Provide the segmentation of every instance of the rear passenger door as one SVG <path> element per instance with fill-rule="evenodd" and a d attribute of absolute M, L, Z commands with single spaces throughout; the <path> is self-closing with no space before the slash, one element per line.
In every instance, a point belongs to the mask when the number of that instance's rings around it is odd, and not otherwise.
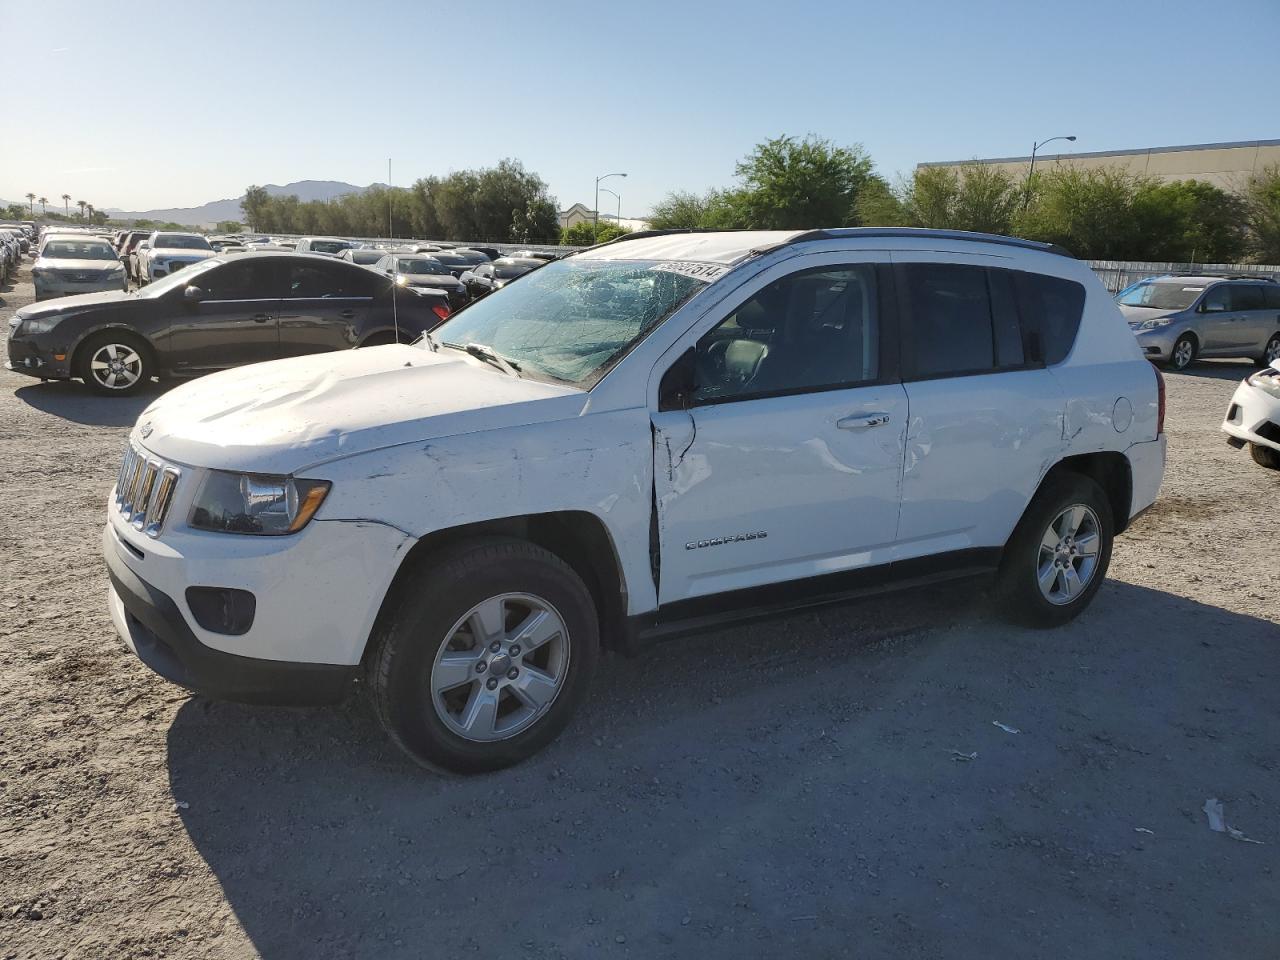
<path fill-rule="evenodd" d="M 1247 353 L 1260 354 L 1267 339 L 1276 328 L 1276 309 L 1266 309 L 1264 285 L 1260 283 L 1238 283 L 1231 286 L 1232 307 L 1239 318 L 1236 324 L 1238 335 L 1235 343 Z"/>
<path fill-rule="evenodd" d="M 893 253 L 901 311 L 903 378 L 910 403 L 898 534 L 900 557 L 1002 547 L 1017 523 L 1047 464 L 1056 460 L 1062 448 L 1065 398 L 1044 360 L 1060 361 L 1070 349 L 1083 307 L 1084 287 L 1068 281 L 990 266 L 991 259 L 953 254 Z"/>
<path fill-rule="evenodd" d="M 377 276 L 356 266 L 310 258 L 289 260 L 287 286 L 279 322 L 280 355 L 286 357 L 350 348 L 356 346 L 369 319 Z"/>

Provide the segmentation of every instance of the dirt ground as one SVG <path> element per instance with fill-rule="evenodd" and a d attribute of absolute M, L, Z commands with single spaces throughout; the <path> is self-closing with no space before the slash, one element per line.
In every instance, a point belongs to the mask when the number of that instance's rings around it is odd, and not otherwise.
<path fill-rule="evenodd" d="M 1066 629 L 1036 633 L 1003 625 L 973 586 L 946 587 L 663 644 L 635 660 L 607 659 L 589 704 L 555 746 L 517 769 L 467 780 L 432 776 L 405 761 L 383 738 L 362 696 L 328 711 L 250 708 L 193 698 L 145 670 L 116 640 L 107 615 L 98 534 L 127 431 L 149 399 L 96 400 L 79 385 L 44 384 L 0 371 L 0 958 L 233 958 L 666 957 L 1263 958 L 1280 954 L 1280 554 L 1276 534 L 1280 477 L 1226 446 L 1217 424 L 1246 365 L 1215 361 L 1169 377 L 1170 464 L 1159 504 L 1117 543 L 1110 577 L 1090 611 Z M 1227 821 L 1262 846 L 1210 831 L 1202 809 L 1207 797 L 1223 801 Z M 0 294 L 0 325 L 32 296 L 27 276 Z"/>

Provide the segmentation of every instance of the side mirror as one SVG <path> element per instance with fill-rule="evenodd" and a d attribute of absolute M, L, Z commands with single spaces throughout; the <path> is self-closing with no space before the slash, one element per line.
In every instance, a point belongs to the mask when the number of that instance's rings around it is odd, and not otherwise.
<path fill-rule="evenodd" d="M 1216 302 L 1212 303 L 1208 302 L 1201 303 L 1200 311 L 1204 313 L 1221 312 L 1226 312 L 1226 304 L 1221 302 Z"/>
<path fill-rule="evenodd" d="M 694 348 L 690 348 L 669 368 L 662 378 L 659 389 L 658 406 L 659 411 L 684 410 L 690 408 L 696 387 L 696 360 Z"/>
<path fill-rule="evenodd" d="M 202 288 L 195 285 L 189 285 L 184 289 L 183 296 L 184 301 L 188 303 L 198 303 L 207 298 L 207 292 Z"/>

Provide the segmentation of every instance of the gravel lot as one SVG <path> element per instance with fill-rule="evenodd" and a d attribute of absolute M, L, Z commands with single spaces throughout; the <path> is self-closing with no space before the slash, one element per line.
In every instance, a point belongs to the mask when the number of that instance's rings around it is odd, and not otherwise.
<path fill-rule="evenodd" d="M 0 911 L 0 958 L 608 957 L 1275 957 L 1280 946 L 1280 564 L 1275 535 L 1280 477 L 1226 446 L 1217 424 L 1245 365 L 1215 361 L 1169 377 L 1170 465 L 1160 503 L 1117 543 L 1110 580 L 1089 612 L 1067 629 L 1037 633 L 1003 625 L 972 586 L 948 587 L 665 644 L 634 660 L 607 659 L 589 705 L 554 747 L 519 768 L 488 777 L 450 780 L 423 773 L 388 746 L 361 696 L 332 711 L 250 708 L 193 698 L 149 673 L 116 640 L 105 609 L 99 530 L 127 430 L 149 399 L 101 401 L 77 385 L 43 384 L 0 370 Z M 1210 796 L 1224 801 L 1227 820 L 1263 846 L 1209 831 L 1202 806 Z M 26 275 L 0 292 L 0 325 L 33 294 Z"/>

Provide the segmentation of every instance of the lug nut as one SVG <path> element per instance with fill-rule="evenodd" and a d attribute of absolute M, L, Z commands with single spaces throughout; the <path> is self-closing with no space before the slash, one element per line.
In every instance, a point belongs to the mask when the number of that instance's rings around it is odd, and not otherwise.
<path fill-rule="evenodd" d="M 520 646 L 517 644 L 513 644 L 511 647 L 509 652 L 511 656 L 517 656 L 520 654 L 521 650 Z"/>
<path fill-rule="evenodd" d="M 498 685 L 499 681 L 496 677 L 490 677 L 486 684 L 488 689 L 491 690 L 495 689 Z"/>
<path fill-rule="evenodd" d="M 480 673 L 484 673 L 487 668 L 487 662 L 483 661 L 479 661 L 476 666 L 476 672 Z"/>
<path fill-rule="evenodd" d="M 510 680 L 515 680 L 518 675 L 518 671 L 516 668 L 512 668 L 507 674 L 507 678 Z"/>
<path fill-rule="evenodd" d="M 490 651 L 494 653 L 498 653 L 501 649 L 501 645 L 499 641 L 494 641 L 490 646 Z"/>

